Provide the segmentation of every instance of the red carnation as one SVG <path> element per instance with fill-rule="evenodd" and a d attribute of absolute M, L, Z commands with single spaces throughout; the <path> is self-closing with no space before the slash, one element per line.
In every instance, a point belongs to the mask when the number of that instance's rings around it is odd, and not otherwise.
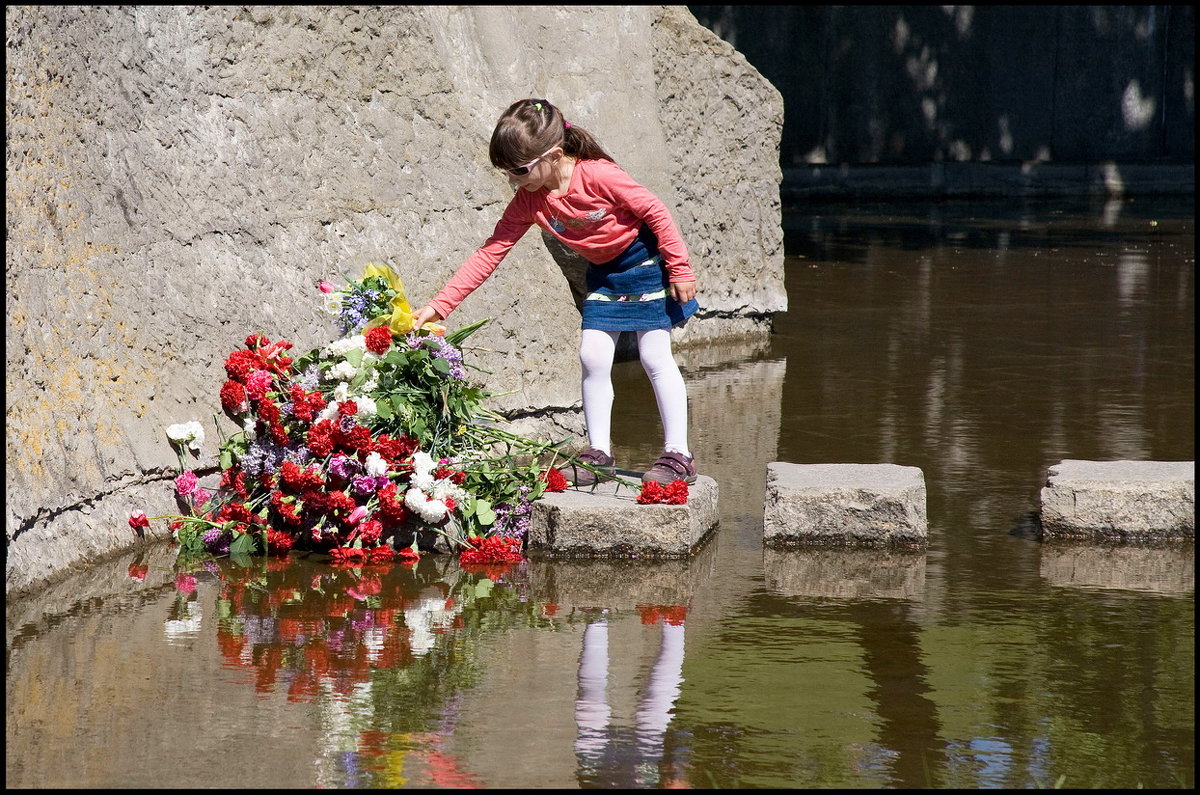
<path fill-rule="evenodd" d="M 552 468 L 547 470 L 540 475 L 540 479 L 546 482 L 546 491 L 551 492 L 562 492 L 566 490 L 568 484 L 564 474 L 558 468 Z"/>
<path fill-rule="evenodd" d="M 375 519 L 371 519 L 362 523 L 359 528 L 359 533 L 363 543 L 373 545 L 378 542 L 382 534 L 383 527 L 381 522 Z"/>
<path fill-rule="evenodd" d="M 686 504 L 688 497 L 688 484 L 680 478 L 665 486 L 655 481 L 649 481 L 644 484 L 636 501 L 641 504 L 666 504 L 679 505 Z"/>
<path fill-rule="evenodd" d="M 366 550 L 359 547 L 337 547 L 330 549 L 333 565 L 361 565 L 365 559 L 367 554 Z"/>
<path fill-rule="evenodd" d="M 247 376 L 256 369 L 260 369 L 261 357 L 253 351 L 245 350 L 232 351 L 227 358 L 225 364 L 226 373 L 230 379 L 244 383 Z"/>
<path fill-rule="evenodd" d="M 369 561 L 372 563 L 379 563 L 390 562 L 396 555 L 395 551 L 390 547 L 386 545 L 381 545 L 370 550 L 368 554 Z"/>
<path fill-rule="evenodd" d="M 285 555 L 291 549 L 295 542 L 295 540 L 292 535 L 272 528 L 267 532 L 268 549 L 271 554 Z"/>
<path fill-rule="evenodd" d="M 512 537 L 490 536 L 484 538 L 476 537 L 468 539 L 469 547 L 460 552 L 460 562 L 466 564 L 505 562 L 518 562 L 524 560 L 520 550 L 521 546 L 521 539 Z"/>
<path fill-rule="evenodd" d="M 647 481 L 642 487 L 637 500 L 638 504 L 655 504 L 661 502 L 664 495 L 663 486 L 656 481 Z"/>
<path fill-rule="evenodd" d="M 384 355 L 390 347 L 392 342 L 392 335 L 390 329 L 385 325 L 381 325 L 367 330 L 364 335 L 365 343 L 368 350 L 373 353 L 380 356 Z"/>
<path fill-rule="evenodd" d="M 665 498 L 665 502 L 669 504 L 681 505 L 687 503 L 689 494 L 689 490 L 687 482 L 681 479 L 677 479 L 667 486 L 664 491 Z"/>
<path fill-rule="evenodd" d="M 223 408 L 228 412 L 235 415 L 242 414 L 249 410 L 248 396 L 244 387 L 239 382 L 232 380 L 226 380 L 220 391 L 220 397 Z"/>
<path fill-rule="evenodd" d="M 407 547 L 396 552 L 396 555 L 402 563 L 416 563 L 420 558 L 420 553 L 415 549 L 411 547 Z"/>

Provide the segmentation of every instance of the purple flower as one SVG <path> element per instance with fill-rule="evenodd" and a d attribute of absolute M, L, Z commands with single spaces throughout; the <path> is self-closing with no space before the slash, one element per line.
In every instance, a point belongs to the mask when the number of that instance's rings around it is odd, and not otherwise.
<path fill-rule="evenodd" d="M 377 489 L 377 478 L 365 475 L 360 475 L 353 478 L 352 485 L 354 491 L 360 495 L 366 495 L 374 493 Z"/>
<path fill-rule="evenodd" d="M 329 464 L 329 469 L 334 475 L 343 480 L 348 480 L 361 472 L 362 466 L 357 460 L 347 456 L 339 456 L 334 457 Z"/>
<path fill-rule="evenodd" d="M 217 555 L 223 555 L 228 553 L 230 544 L 230 539 L 221 528 L 212 528 L 203 534 L 202 538 L 205 548 L 209 553 Z"/>

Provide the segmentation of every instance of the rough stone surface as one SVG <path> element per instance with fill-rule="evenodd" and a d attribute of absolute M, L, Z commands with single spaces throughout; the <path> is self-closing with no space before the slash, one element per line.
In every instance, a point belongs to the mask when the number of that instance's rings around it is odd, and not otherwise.
<path fill-rule="evenodd" d="M 927 537 L 926 491 L 923 474 L 919 468 L 887 464 L 800 464 L 773 462 L 767 465 L 767 481 L 764 511 L 764 543 L 768 545 L 806 544 L 843 545 L 894 545 L 924 547 Z"/>
<path fill-rule="evenodd" d="M 639 504 L 635 489 L 612 481 L 602 482 L 593 490 L 574 489 L 548 494 L 534 504 L 528 540 L 530 554 L 560 557 L 650 557 L 675 558 L 688 556 L 718 523 L 718 485 L 712 478 L 701 475 L 689 488 L 689 499 L 687 505 Z M 617 470 L 619 475 L 636 481 L 641 474 Z"/>
<path fill-rule="evenodd" d="M 1040 491 L 1040 517 L 1043 539 L 1064 538 L 1106 540 L 1195 538 L 1194 484 L 1194 462 L 1128 461 L 1093 461 L 1068 459 L 1048 468 L 1046 485 Z"/>
<path fill-rule="evenodd" d="M 486 156 L 494 119 L 515 98 L 547 96 L 602 141 L 624 167 L 671 206 L 694 255 L 704 309 L 678 337 L 681 346 L 720 335 L 766 333 L 771 313 L 785 308 L 777 146 L 783 117 L 779 93 L 733 50 L 678 6 L 523 7 L 6 6 L 6 461 L 7 592 L 35 586 L 56 572 L 127 546 L 129 510 L 174 513 L 171 485 L 178 462 L 162 431 L 169 425 L 198 419 L 213 440 L 224 357 L 254 331 L 292 341 L 300 352 L 330 341 L 337 331 L 317 305 L 314 282 L 358 273 L 368 260 L 393 264 L 416 304 L 429 299 L 471 251 L 489 235 L 511 191 Z M 511 417 L 578 432 L 578 321 L 564 269 L 539 235 L 529 234 L 487 284 L 450 316 L 451 327 L 494 317 L 473 339 L 472 361 L 487 370 L 495 408 Z M 209 471 L 217 465 L 212 441 L 188 466 Z"/>

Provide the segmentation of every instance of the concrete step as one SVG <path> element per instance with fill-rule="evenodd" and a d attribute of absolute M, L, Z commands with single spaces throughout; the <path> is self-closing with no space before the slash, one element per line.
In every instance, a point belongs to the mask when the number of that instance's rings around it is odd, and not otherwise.
<path fill-rule="evenodd" d="M 570 488 L 563 492 L 548 493 L 534 503 L 527 545 L 530 556 L 559 557 L 681 558 L 689 556 L 718 524 L 718 484 L 710 477 L 700 475 L 690 488 L 687 505 L 638 504 L 638 488 L 618 481 L 605 481 L 592 488 Z M 617 470 L 615 474 L 626 481 L 640 485 L 641 472 Z"/>
<path fill-rule="evenodd" d="M 925 547 L 927 542 L 926 491 L 922 469 L 892 464 L 800 464 L 774 462 L 768 464 L 764 517 L 764 544 L 769 545 L 820 545 Z"/>
<path fill-rule="evenodd" d="M 1066 538 L 1099 541 L 1195 539 L 1194 484 L 1194 461 L 1096 461 L 1067 459 L 1049 467 L 1046 484 L 1040 491 L 1042 535 L 1044 539 Z"/>

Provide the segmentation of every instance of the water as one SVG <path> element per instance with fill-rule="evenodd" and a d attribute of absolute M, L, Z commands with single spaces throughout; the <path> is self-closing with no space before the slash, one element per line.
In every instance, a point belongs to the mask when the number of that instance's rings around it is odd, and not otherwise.
<path fill-rule="evenodd" d="M 721 526 L 691 561 L 532 561 L 506 569 L 465 571 L 450 559 L 427 558 L 414 568 L 346 570 L 308 562 L 243 569 L 224 564 L 179 578 L 169 549 L 151 548 L 91 570 L 7 609 L 7 785 L 14 787 L 912 787 L 1191 787 L 1194 782 L 1194 546 L 1111 547 L 1040 544 L 1030 522 L 1047 467 L 1065 458 L 1194 460 L 1194 207 L 1190 198 L 1101 204 L 1061 202 L 804 207 L 786 215 L 789 307 L 769 342 L 734 344 L 686 353 L 694 452 L 721 487 Z M 770 463 L 898 463 L 923 469 L 928 490 L 930 548 L 920 555 L 846 550 L 764 551 L 761 541 L 765 464 Z M 650 463 L 659 443 L 656 408 L 637 363 L 618 364 L 617 460 L 633 468 Z"/>

